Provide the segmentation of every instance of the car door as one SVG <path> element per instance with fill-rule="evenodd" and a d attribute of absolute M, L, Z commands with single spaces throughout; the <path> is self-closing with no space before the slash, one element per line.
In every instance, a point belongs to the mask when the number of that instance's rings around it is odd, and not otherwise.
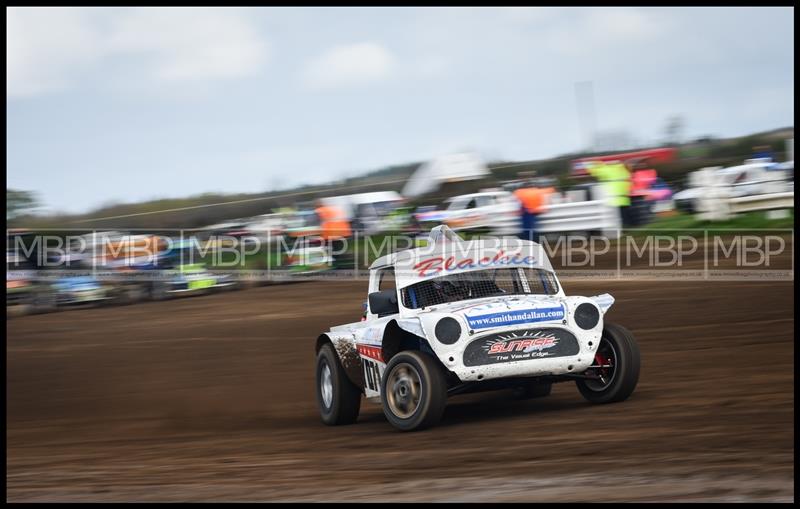
<path fill-rule="evenodd" d="M 491 225 L 493 218 L 496 212 L 496 197 L 492 195 L 484 195 L 476 197 L 475 226 L 485 227 L 486 226 Z"/>

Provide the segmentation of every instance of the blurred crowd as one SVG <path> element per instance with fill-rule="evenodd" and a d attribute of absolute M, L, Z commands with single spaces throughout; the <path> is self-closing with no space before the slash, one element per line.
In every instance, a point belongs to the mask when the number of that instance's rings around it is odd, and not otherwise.
<path fill-rule="evenodd" d="M 158 300 L 181 295 L 227 290 L 249 284 L 242 274 L 251 269 L 269 272 L 253 278 L 257 282 L 294 278 L 336 269 L 352 269 L 368 265 L 369 260 L 355 256 L 356 247 L 366 239 L 400 235 L 412 238 L 423 237 L 432 227 L 443 223 L 458 232 L 516 237 L 539 242 L 543 235 L 586 234 L 645 225 L 658 215 L 673 214 L 681 193 L 675 194 L 658 174 L 654 164 L 675 158 L 673 149 L 657 149 L 574 160 L 565 180 L 527 171 L 498 187 L 449 197 L 438 206 L 423 204 L 426 198 L 409 198 L 392 191 L 339 195 L 282 207 L 254 217 L 233 219 L 199 229 L 126 233 L 114 231 L 84 233 L 9 231 L 7 239 L 7 307 L 39 312 L 76 304 L 130 303 L 146 299 Z M 456 166 L 451 172 L 447 164 L 428 165 L 412 187 L 430 191 L 432 176 L 450 183 L 456 174 L 469 179 L 481 174 L 467 158 L 448 160 Z M 743 166 L 727 169 L 740 181 L 744 175 L 790 169 L 793 183 L 793 161 L 776 166 L 767 150 L 761 150 Z"/>

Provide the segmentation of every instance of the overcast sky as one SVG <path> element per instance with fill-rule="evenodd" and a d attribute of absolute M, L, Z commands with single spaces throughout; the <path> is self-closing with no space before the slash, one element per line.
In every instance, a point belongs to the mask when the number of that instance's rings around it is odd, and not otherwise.
<path fill-rule="evenodd" d="M 597 130 L 624 130 L 643 142 L 661 139 L 668 116 L 679 114 L 686 120 L 686 136 L 730 136 L 794 125 L 793 8 L 512 8 L 7 8 L 7 187 L 35 191 L 49 208 L 79 213 L 103 204 L 213 192 L 256 192 L 350 176 L 387 165 L 417 161 L 454 151 L 475 150 L 487 157 L 520 160 L 555 156 L 587 145 L 577 111 L 575 82 L 593 80 Z"/>

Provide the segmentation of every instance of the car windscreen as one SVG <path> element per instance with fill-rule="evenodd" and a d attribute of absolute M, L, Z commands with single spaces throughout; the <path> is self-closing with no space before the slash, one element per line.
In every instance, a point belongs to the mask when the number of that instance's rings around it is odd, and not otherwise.
<path fill-rule="evenodd" d="M 445 201 L 446 206 L 447 205 L 446 209 L 451 211 L 460 210 L 466 207 L 470 197 L 457 197 L 450 200 Z"/>
<path fill-rule="evenodd" d="M 490 297 L 526 294 L 552 295 L 558 292 L 558 283 L 552 272 L 543 269 L 519 268 L 506 268 L 490 269 L 462 272 L 434 278 L 410 285 L 402 289 L 401 295 L 405 308 L 415 309 L 452 302 Z"/>
<path fill-rule="evenodd" d="M 396 207 L 396 202 L 392 201 L 387 201 L 383 202 L 377 202 L 373 204 L 375 212 L 377 216 L 385 216 L 392 212 Z"/>

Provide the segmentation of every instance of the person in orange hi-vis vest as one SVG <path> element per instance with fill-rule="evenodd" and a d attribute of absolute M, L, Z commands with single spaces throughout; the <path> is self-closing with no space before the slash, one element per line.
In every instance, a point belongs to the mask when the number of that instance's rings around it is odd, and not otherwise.
<path fill-rule="evenodd" d="M 349 220 L 344 210 L 335 206 L 321 204 L 315 211 L 320 218 L 321 226 L 321 236 L 331 250 L 331 255 L 336 263 L 336 257 L 345 251 L 347 239 L 351 237 L 352 232 Z"/>
<path fill-rule="evenodd" d="M 345 213 L 341 208 L 335 206 L 325 205 L 321 205 L 315 211 L 321 219 L 322 238 L 328 241 L 338 240 L 350 237 L 351 233 L 350 222 Z"/>
<path fill-rule="evenodd" d="M 533 241 L 538 241 L 537 230 L 537 226 L 538 216 L 546 210 L 547 200 L 548 196 L 556 190 L 552 187 L 527 187 L 515 190 L 514 194 L 521 204 L 522 230 L 520 236 L 521 239 Z"/>

